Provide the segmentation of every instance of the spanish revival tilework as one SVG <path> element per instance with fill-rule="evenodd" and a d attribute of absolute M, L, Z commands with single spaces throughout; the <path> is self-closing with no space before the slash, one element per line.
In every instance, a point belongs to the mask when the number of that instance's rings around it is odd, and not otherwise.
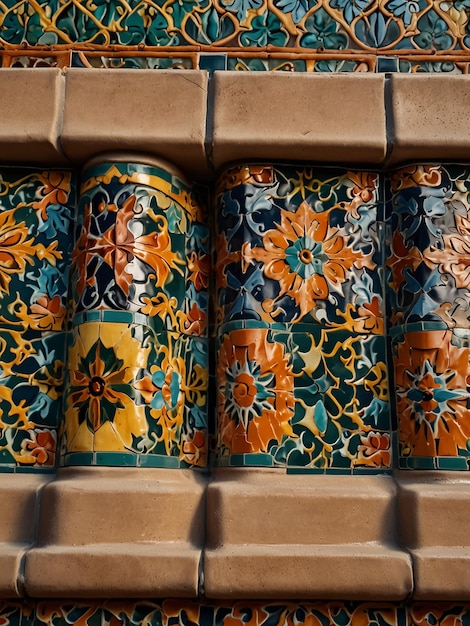
<path fill-rule="evenodd" d="M 468 469 L 470 430 L 469 343 L 470 313 L 468 260 L 470 203 L 470 170 L 468 166 L 450 165 L 417 165 L 399 169 L 392 174 L 390 182 L 389 225 L 391 252 L 387 264 L 391 306 L 390 317 L 394 364 L 397 410 L 399 429 L 400 467 L 408 468 Z"/>
<path fill-rule="evenodd" d="M 429 328 L 453 328 L 470 326 L 470 268 L 468 259 L 470 224 L 470 170 L 469 166 L 449 165 L 415 165 L 396 170 L 391 176 L 389 212 L 391 241 L 391 254 L 387 264 L 390 273 L 391 323 L 394 328 L 406 327 L 415 330 L 414 324 L 425 322 Z"/>
<path fill-rule="evenodd" d="M 60 423 L 66 336 L 66 312 L 68 293 L 68 280 L 76 199 L 74 176 L 68 171 L 38 171 L 16 168 L 0 170 L 0 467 L 2 471 L 18 471 L 28 469 L 52 469 L 56 461 L 57 430 Z"/>
<path fill-rule="evenodd" d="M 248 464 L 310 469 L 316 471 L 391 470 L 390 436 L 391 430 L 382 286 L 384 248 L 381 179 L 377 173 L 293 166 L 250 165 L 229 170 L 219 179 L 217 263 L 219 340 L 218 355 L 218 463 L 224 465 Z"/>
<path fill-rule="evenodd" d="M 0 621 L 6 626 L 62 626 L 66 624 L 88 626 L 99 624 L 114 626 L 139 626 L 143 624 L 150 626 L 187 626 L 194 623 L 203 626 L 282 626 L 294 624 L 318 626 L 446 626 L 466 623 L 470 616 L 469 604 L 431 603 L 417 603 L 394 605 L 383 603 L 377 605 L 354 602 L 336 602 L 288 603 L 281 601 L 274 603 L 251 601 L 231 603 L 201 603 L 182 600 L 144 601 L 67 601 L 47 600 L 35 602 L 16 602 L 4 601 L 0 603 Z"/>
<path fill-rule="evenodd" d="M 165 467 L 205 466 L 207 459 L 207 407 L 208 361 L 207 334 L 209 256 L 209 237 L 204 214 L 191 189 L 180 177 L 162 168 L 136 163 L 108 163 L 88 168 L 82 176 L 75 246 L 72 257 L 72 331 L 69 337 L 68 367 L 61 446 L 64 465 L 83 464 L 86 455 L 86 463 Z"/>
<path fill-rule="evenodd" d="M 201 336 L 207 335 L 207 322 L 209 258 L 209 238 L 205 215 L 189 186 L 180 178 L 158 167 L 128 163 L 103 163 L 84 172 L 81 186 L 76 238 L 72 266 L 72 282 L 75 323 L 88 311 L 128 311 L 157 330 L 178 330 L 186 334 Z"/>
<path fill-rule="evenodd" d="M 349 602 L 287 603 L 283 601 L 271 604 L 256 601 L 220 604 L 173 600 L 153 601 L 116 601 L 94 602 L 72 601 L 67 602 L 53 601 L 27 602 L 23 603 L 7 602 L 0 603 L 0 619 L 5 626 L 38 626 L 46 624 L 52 626 L 74 625 L 91 626 L 98 624 L 113 626 L 139 626 L 143 624 L 150 626 L 186 626 L 191 623 L 203 626 L 283 626 L 287 624 L 304 624 L 312 626 L 402 626 L 412 625 L 403 607 L 384 604 L 380 606 Z M 447 611 L 456 617 L 468 615 L 468 607 L 456 607 Z M 446 609 L 440 609 L 438 605 L 429 615 L 444 613 Z M 417 615 L 426 615 L 418 610 Z"/>
<path fill-rule="evenodd" d="M 220 324 L 240 320 L 254 320 L 268 324 L 287 324 L 294 329 L 299 324 L 314 323 L 326 328 L 362 333 L 384 334 L 384 312 L 382 291 L 383 241 L 383 203 L 381 197 L 380 175 L 373 172 L 354 172 L 337 169 L 288 166 L 250 165 L 229 170 L 219 179 L 217 196 L 219 219 L 217 246 L 218 296 L 218 320 Z"/>
<path fill-rule="evenodd" d="M 342 52 L 342 59 L 335 64 L 329 61 L 316 65 L 316 71 L 356 71 L 361 69 L 353 57 L 358 53 L 389 55 L 432 55 L 436 53 L 449 56 L 438 69 L 432 58 L 429 65 L 423 64 L 415 71 L 447 71 L 462 57 L 467 63 L 470 50 L 470 10 L 467 0 L 441 1 L 437 0 L 292 0 L 164 0 L 157 2 L 150 0 L 80 2 L 65 0 L 29 2 L 21 0 L 4 2 L 0 6 L 0 44 L 8 48 L 37 48 L 60 47 L 76 50 L 120 48 L 131 52 L 125 66 L 148 67 L 147 62 L 131 61 L 132 51 L 139 49 L 183 49 L 197 51 L 242 50 L 255 52 L 269 50 L 303 52 Z M 295 71 L 304 71 L 305 67 L 301 64 L 291 68 Z M 157 69 L 167 64 L 159 62 L 151 65 Z M 410 71 L 408 67 L 398 71 Z M 167 67 L 178 67 L 170 63 Z"/>

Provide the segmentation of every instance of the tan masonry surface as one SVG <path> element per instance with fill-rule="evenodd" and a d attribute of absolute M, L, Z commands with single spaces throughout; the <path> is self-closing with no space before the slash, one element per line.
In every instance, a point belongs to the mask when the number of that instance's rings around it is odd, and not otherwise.
<path fill-rule="evenodd" d="M 2 69 L 2 96 L 0 100 L 0 162 L 48 165 L 80 165 L 97 154 L 109 151 L 135 151 L 171 161 L 189 176 L 201 180 L 208 179 L 212 171 L 233 161 L 256 159 L 330 162 L 361 166 L 394 166 L 414 160 L 461 160 L 469 158 L 470 131 L 464 123 L 470 103 L 470 75 L 407 75 L 363 74 L 333 75 L 249 72 L 214 72 L 211 90 L 207 72 L 198 70 L 170 71 L 60 68 L 43 68 L 39 71 L 32 69 Z"/>
<path fill-rule="evenodd" d="M 203 590 L 208 599 L 252 599 L 256 598 L 370 600 L 470 600 L 470 542 L 466 531 L 470 514 L 470 478 L 459 472 L 400 472 L 393 476 L 346 476 L 290 475 L 271 469 L 228 468 L 216 470 L 210 479 L 189 470 L 90 468 L 62 468 L 53 480 L 25 475 L 5 476 L 0 485 L 0 597 L 64 598 L 175 597 L 196 598 Z"/>
<path fill-rule="evenodd" d="M 278 471 L 228 468 L 214 472 L 211 480 L 187 470 L 146 470 L 134 468 L 61 469 L 56 476 L 4 475 L 0 483 L 0 597 L 9 598 L 27 596 L 39 598 L 196 597 L 205 590 L 206 598 L 284 598 L 321 599 L 470 601 L 470 539 L 466 531 L 470 517 L 470 478 L 459 472 L 399 472 L 394 476 L 294 476 Z M 169 160 L 193 178 L 205 181 L 214 170 L 236 160 L 311 160 L 372 167 L 394 166 L 413 160 L 463 160 L 470 155 L 470 131 L 463 125 L 470 102 L 469 76 L 362 75 L 324 76 L 215 72 L 209 89 L 208 74 L 202 71 L 159 72 L 44 68 L 43 70 L 2 69 L 2 97 L 0 101 L 0 162 L 39 165 L 81 165 L 96 154 L 111 150 L 131 151 Z"/>

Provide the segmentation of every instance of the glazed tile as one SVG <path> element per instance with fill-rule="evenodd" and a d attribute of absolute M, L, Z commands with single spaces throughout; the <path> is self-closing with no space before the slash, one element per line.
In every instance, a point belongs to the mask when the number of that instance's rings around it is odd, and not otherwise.
<path fill-rule="evenodd" d="M 181 336 L 175 333 L 155 333 L 150 327 L 137 325 L 107 322 L 89 322 L 73 328 L 73 339 L 69 348 L 68 379 L 65 389 L 65 422 L 63 430 L 64 454 L 85 452 L 106 453 L 132 453 L 139 457 L 156 455 L 174 457 L 177 463 L 184 466 L 204 466 L 206 462 L 207 430 L 207 339 Z"/>
<path fill-rule="evenodd" d="M 69 172 L 51 170 L 43 172 L 22 168 L 0 168 L 2 191 L 0 202 L 0 244 L 2 251 L 0 262 L 0 311 L 3 329 L 9 328 L 13 330 L 65 331 L 69 265 L 72 246 L 72 227 L 75 210 L 75 177 Z"/>
<path fill-rule="evenodd" d="M 384 318 L 381 276 L 384 231 L 381 225 L 382 208 L 379 199 L 379 175 L 371 172 L 355 172 L 319 168 L 253 165 L 235 168 L 224 173 L 218 182 L 218 200 L 219 214 L 217 252 L 218 319 L 225 321 L 250 319 L 271 324 L 280 323 L 321 322 L 325 327 L 380 334 L 384 332 Z"/>
<path fill-rule="evenodd" d="M 387 261 L 391 325 L 400 327 L 420 321 L 440 323 L 447 328 L 470 326 L 470 275 L 467 264 L 468 248 L 468 217 L 470 206 L 467 192 L 462 191 L 470 179 L 470 168 L 465 165 L 416 165 L 396 170 L 391 177 L 390 200 L 388 210 L 391 237 L 390 254 Z"/>
<path fill-rule="evenodd" d="M 0 331 L 1 358 L 0 395 L 0 450 L 2 454 L 1 461 L 7 465 L 28 466 L 41 470 L 55 465 L 56 455 L 57 430 L 62 416 L 62 393 L 65 356 L 65 333 L 59 332 L 46 334 L 36 333 L 29 337 L 13 331 Z"/>
<path fill-rule="evenodd" d="M 284 332 L 266 329 L 237 329 L 220 336 L 218 354 L 218 437 L 217 464 L 241 464 L 245 460 L 239 455 L 252 454 L 272 455 L 272 462 L 264 461 L 264 465 L 315 467 L 326 471 L 343 468 L 353 471 L 357 467 L 390 469 L 391 465 L 390 438 L 390 414 L 386 360 L 385 337 L 353 334 L 343 331 L 330 331 L 312 325 L 309 333 Z M 233 455 L 240 460 L 232 462 Z"/>
<path fill-rule="evenodd" d="M 209 258 L 209 230 L 200 220 L 202 213 L 188 187 L 174 175 L 156 167 L 130 163 L 105 163 L 87 170 L 84 174 L 81 188 L 77 237 L 72 266 L 72 294 L 75 305 L 75 314 L 92 310 L 127 310 L 154 318 L 154 327 L 160 324 L 160 330 L 180 330 L 186 334 L 203 335 L 207 333 L 207 325 Z"/>
<path fill-rule="evenodd" d="M 393 339 L 392 345 L 394 364 L 395 394 L 398 419 L 399 450 L 400 460 L 405 459 L 408 467 L 421 468 L 435 466 L 434 460 L 441 457 L 470 458 L 468 443 L 470 436 L 468 425 L 468 407 L 470 396 L 470 389 L 467 382 L 470 365 L 470 352 L 467 341 L 462 346 L 450 330 L 410 332 Z"/>

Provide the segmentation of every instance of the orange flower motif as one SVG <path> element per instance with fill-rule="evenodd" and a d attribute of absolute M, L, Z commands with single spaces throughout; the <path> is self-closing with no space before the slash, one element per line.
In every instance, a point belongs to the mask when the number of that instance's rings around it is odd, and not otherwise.
<path fill-rule="evenodd" d="M 36 432 L 32 431 L 28 432 L 31 438 L 23 440 L 21 445 L 22 451 L 18 458 L 18 462 L 25 464 L 35 464 L 45 466 L 53 466 L 55 461 L 56 443 L 55 437 L 53 432 L 49 430 L 41 430 Z"/>
<path fill-rule="evenodd" d="M 218 365 L 219 387 L 218 397 L 219 409 L 219 435 L 223 444 L 233 453 L 267 452 L 270 441 L 281 443 L 283 436 L 294 436 L 290 422 L 294 409 L 293 384 L 293 374 L 282 344 L 272 342 L 268 340 L 268 330 L 261 329 L 251 330 L 234 330 L 225 337 L 220 348 Z"/>
<path fill-rule="evenodd" d="M 57 295 L 52 298 L 46 295 L 43 295 L 36 300 L 31 306 L 30 320 L 34 320 L 34 328 L 38 330 L 62 330 L 66 315 L 66 310 L 64 305 L 62 304 L 60 296 Z"/>
<path fill-rule="evenodd" d="M 346 279 L 346 272 L 354 265 L 360 267 L 368 262 L 361 252 L 355 252 L 346 246 L 346 242 L 337 229 L 329 225 L 329 212 L 315 213 L 305 201 L 296 212 L 281 210 L 281 222 L 278 228 L 267 231 L 263 238 L 264 248 L 251 248 L 248 243 L 243 246 L 242 254 L 246 262 L 254 260 L 263 263 L 263 271 L 266 276 L 280 284 L 280 296 L 287 295 L 294 300 L 300 311 L 300 317 L 304 316 L 314 308 L 317 300 L 323 300 L 328 297 L 330 286 L 338 289 Z M 265 309 L 272 309 L 274 302 L 265 303 Z"/>
<path fill-rule="evenodd" d="M 351 198 L 351 202 L 348 207 L 354 217 L 359 218 L 358 208 L 362 205 L 372 202 L 376 193 L 376 182 L 379 175 L 369 172 L 347 172 L 347 180 L 352 182 L 353 186 L 348 189 L 347 194 Z"/>
<path fill-rule="evenodd" d="M 360 437 L 361 443 L 358 447 L 358 458 L 355 464 L 358 465 L 364 465 L 378 467 L 390 467 L 391 463 L 390 442 L 390 436 L 388 433 L 370 432 L 366 435 Z"/>
<path fill-rule="evenodd" d="M 470 410 L 466 407 L 470 396 L 467 384 L 467 380 L 469 372 L 470 352 L 469 348 L 459 348 L 451 344 L 449 331 L 423 331 L 414 333 L 408 333 L 396 348 L 394 361 L 397 399 L 397 412 L 400 418 L 399 431 L 400 442 L 403 456 L 457 456 L 459 449 L 465 449 L 470 436 Z"/>

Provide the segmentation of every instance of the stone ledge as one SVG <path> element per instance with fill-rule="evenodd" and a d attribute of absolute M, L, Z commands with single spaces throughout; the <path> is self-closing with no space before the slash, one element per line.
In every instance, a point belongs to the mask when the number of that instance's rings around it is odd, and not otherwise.
<path fill-rule="evenodd" d="M 246 72 L 227 71 L 214 73 L 213 163 L 217 169 L 233 161 L 259 159 L 304 161 L 309 160 L 326 163 L 381 164 L 385 158 L 386 146 L 384 95 L 385 78 L 383 74 L 343 74 L 329 75 L 276 72 Z"/>
<path fill-rule="evenodd" d="M 470 544 L 468 532 L 468 521 L 470 517 L 470 479 L 460 472 L 407 472 L 397 472 L 398 493 L 399 529 L 401 544 L 409 548 L 412 556 L 415 585 L 413 598 L 417 600 L 470 600 Z"/>
<path fill-rule="evenodd" d="M 195 597 L 198 592 L 199 564 L 204 537 L 204 501 L 205 481 L 200 475 L 190 470 L 172 470 L 133 468 L 67 468 L 59 471 L 56 480 L 47 485 L 42 494 L 37 545 L 26 555 L 25 576 L 26 593 L 35 597 L 91 597 L 148 596 Z"/>
<path fill-rule="evenodd" d="M 116 598 L 129 597 L 176 597 L 195 598 L 198 594 L 198 578 L 201 551 L 181 542 L 133 543 L 124 544 L 97 544 L 85 546 L 51 546 L 33 549 L 26 555 L 25 576 L 25 590 L 28 596 L 37 598 L 46 597 Z"/>
<path fill-rule="evenodd" d="M 470 128 L 463 121 L 467 119 L 470 106 L 470 76 L 462 75 L 392 74 L 390 78 L 390 101 L 387 111 L 393 131 L 389 140 L 391 151 L 387 165 L 392 166 L 410 161 L 440 160 L 445 161 L 468 161 L 470 148 Z"/>
<path fill-rule="evenodd" d="M 406 599 L 412 588 L 412 577 L 409 556 L 400 550 L 381 545 L 358 544 L 354 545 L 315 546 L 297 545 L 256 545 L 224 546 L 216 550 L 207 550 L 204 555 L 204 575 L 206 596 L 211 599 L 234 598 L 247 599 L 266 598 L 305 599 L 392 600 L 396 601 Z"/>
<path fill-rule="evenodd" d="M 241 598 L 274 597 L 315 599 L 330 598 L 402 600 L 412 592 L 412 574 L 410 556 L 396 545 L 395 485 L 392 476 L 348 476 L 288 475 L 277 470 L 217 469 L 207 492 L 207 548 L 204 554 L 205 591 L 209 598 L 237 597 Z"/>
<path fill-rule="evenodd" d="M 208 75 L 205 71 L 187 70 L 172 71 L 96 69 L 68 68 L 66 74 L 66 90 L 62 136 L 63 152 L 75 163 L 80 164 L 99 153 L 109 151 L 137 151 L 169 160 L 191 176 L 206 177 L 208 172 L 204 145 L 206 124 Z"/>
<path fill-rule="evenodd" d="M 45 475 L 37 476 L 30 474 L 13 474 L 2 476 L 0 490 L 2 506 L 0 512 L 0 598 L 17 597 L 23 595 L 22 580 L 22 570 L 23 560 L 27 550 L 34 543 L 36 532 L 37 513 L 39 504 L 40 492 L 52 477 Z"/>
<path fill-rule="evenodd" d="M 63 165 L 69 162 L 61 152 L 59 140 L 65 87 L 65 78 L 59 68 L 42 68 L 38 70 L 27 68 L 3 68 L 0 73 L 2 94 L 0 101 L 0 162 L 10 164 L 15 163 L 45 165 Z"/>

